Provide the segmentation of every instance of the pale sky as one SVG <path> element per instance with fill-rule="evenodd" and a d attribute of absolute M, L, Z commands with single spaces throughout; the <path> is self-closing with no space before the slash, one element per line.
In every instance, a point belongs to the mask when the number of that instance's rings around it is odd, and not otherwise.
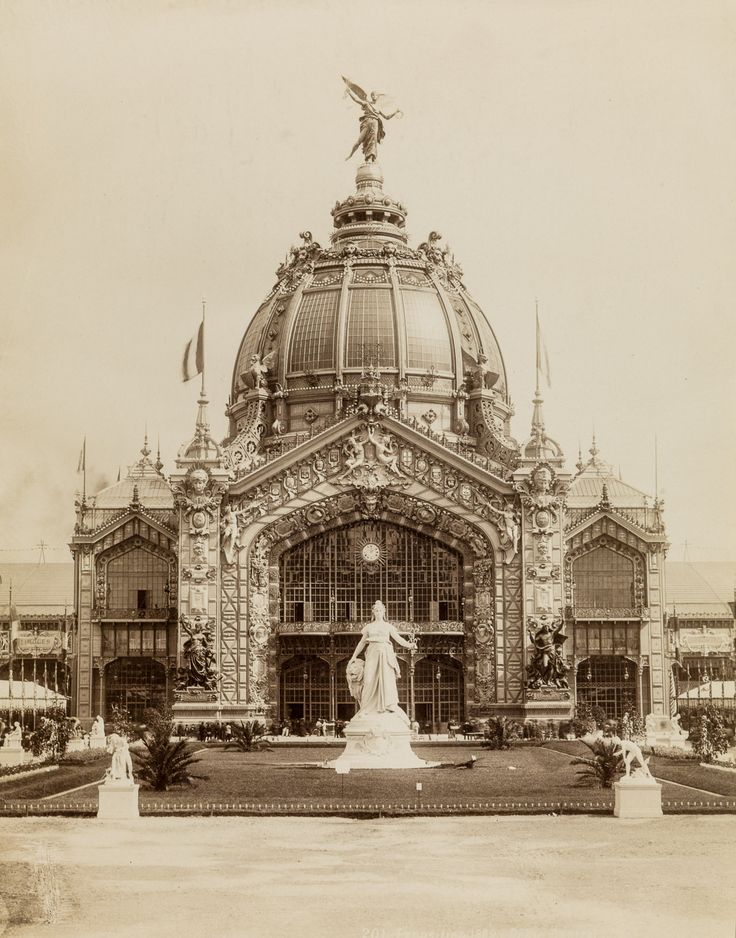
<path fill-rule="evenodd" d="M 331 228 L 330 207 L 352 191 L 357 159 L 344 161 L 357 135 L 357 108 L 344 97 L 340 75 L 392 96 L 406 115 L 389 123 L 381 155 L 386 191 L 407 204 L 412 245 L 441 231 L 465 270 L 465 284 L 486 312 L 501 342 L 516 410 L 514 435 L 528 436 L 534 380 L 534 301 L 538 299 L 553 375 L 545 394 L 548 432 L 562 444 L 571 467 L 595 430 L 601 454 L 634 486 L 654 492 L 654 434 L 659 440 L 659 482 L 674 559 L 712 560 L 736 558 L 734 499 L 734 317 L 736 234 L 736 3 L 719 1 L 479 2 L 285 2 L 6 0 L 0 6 L 1 154 L 0 349 L 0 559 L 34 561 L 43 538 L 48 560 L 68 560 L 79 449 L 86 433 L 90 492 L 137 458 L 145 425 L 171 471 L 178 446 L 192 433 L 198 384 L 179 382 L 180 353 L 197 326 L 202 296 L 207 299 L 207 386 L 215 435 L 227 431 L 223 412 L 239 341 L 288 248 L 306 227 L 325 245 Z"/>

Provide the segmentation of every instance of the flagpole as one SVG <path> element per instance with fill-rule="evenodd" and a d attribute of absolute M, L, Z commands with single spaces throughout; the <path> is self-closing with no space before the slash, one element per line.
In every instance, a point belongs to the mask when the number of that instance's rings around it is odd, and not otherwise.
<path fill-rule="evenodd" d="M 201 397 L 204 398 L 205 394 L 205 361 L 206 357 L 205 348 L 205 323 L 206 303 L 204 297 L 202 300 L 202 368 L 201 391 Z"/>
<path fill-rule="evenodd" d="M 9 683 L 9 728 L 12 729 L 13 703 L 13 626 L 12 585 L 12 578 L 11 576 L 9 588 Z"/>
<path fill-rule="evenodd" d="M 535 297 L 536 330 L 536 395 L 539 396 L 540 392 L 540 370 L 541 366 L 540 331 L 538 308 L 538 298 Z"/>

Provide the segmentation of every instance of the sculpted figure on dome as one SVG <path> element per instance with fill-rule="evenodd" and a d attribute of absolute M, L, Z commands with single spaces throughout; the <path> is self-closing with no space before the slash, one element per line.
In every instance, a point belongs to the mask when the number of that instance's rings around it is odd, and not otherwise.
<path fill-rule="evenodd" d="M 259 353 L 251 356 L 249 368 L 247 372 L 241 375 L 243 382 L 248 386 L 255 389 L 267 386 L 266 376 L 274 365 L 277 352 L 274 350 L 263 357 Z"/>
<path fill-rule="evenodd" d="M 346 87 L 346 93 L 362 108 L 362 114 L 360 118 L 360 134 L 347 159 L 349 160 L 360 146 L 366 163 L 376 162 L 378 146 L 385 137 L 383 121 L 390 119 L 395 116 L 403 116 L 399 108 L 392 111 L 387 110 L 388 99 L 386 95 L 375 92 L 366 93 L 363 89 L 343 76 Z"/>
<path fill-rule="evenodd" d="M 492 389 L 500 377 L 499 373 L 492 370 L 487 357 L 481 349 L 478 353 L 476 368 L 472 371 L 471 375 L 474 385 L 480 389 Z"/>

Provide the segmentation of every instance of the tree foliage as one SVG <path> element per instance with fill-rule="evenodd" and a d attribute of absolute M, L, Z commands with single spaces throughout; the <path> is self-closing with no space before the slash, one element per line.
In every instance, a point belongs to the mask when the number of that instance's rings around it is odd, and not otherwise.
<path fill-rule="evenodd" d="M 719 709 L 711 704 L 707 704 L 695 712 L 691 718 L 690 723 L 689 739 L 692 744 L 694 752 L 701 762 L 711 763 L 716 761 L 718 755 L 725 753 L 728 748 L 728 742 L 722 714 Z"/>
<path fill-rule="evenodd" d="M 624 771 L 623 755 L 617 751 L 617 745 L 613 740 L 597 739 L 591 743 L 585 743 L 591 751 L 591 757 L 579 757 L 572 760 L 570 764 L 581 766 L 577 771 L 579 779 L 578 784 L 606 788 L 611 788 L 614 782 Z"/>
<path fill-rule="evenodd" d="M 52 707 L 47 709 L 31 739 L 31 750 L 34 756 L 46 756 L 57 762 L 63 756 L 73 732 L 73 723 L 67 716 L 64 707 Z"/>
<path fill-rule="evenodd" d="M 173 712 L 170 706 L 164 706 L 160 708 L 145 710 L 146 723 L 141 736 L 144 747 L 143 751 L 131 750 L 136 775 L 153 790 L 165 791 L 173 785 L 184 784 L 193 784 L 193 779 L 204 779 L 208 777 L 191 772 L 191 767 L 201 760 L 194 757 L 192 746 L 183 739 L 173 743 L 171 739 L 174 726 Z"/>

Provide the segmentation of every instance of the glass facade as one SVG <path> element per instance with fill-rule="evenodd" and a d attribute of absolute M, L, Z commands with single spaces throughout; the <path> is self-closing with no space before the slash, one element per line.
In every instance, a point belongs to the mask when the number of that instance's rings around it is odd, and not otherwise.
<path fill-rule="evenodd" d="M 372 604 L 380 598 L 386 605 L 389 619 L 397 621 L 461 621 L 462 557 L 427 536 L 395 525 L 377 522 L 360 522 L 315 537 L 287 551 L 281 558 L 281 622 L 338 621 L 370 621 Z M 366 545 L 370 545 L 367 556 L 374 559 L 366 562 Z"/>
<path fill-rule="evenodd" d="M 580 557 L 573 563 L 574 605 L 578 607 L 609 609 L 618 608 L 633 608 L 635 604 L 634 583 L 634 562 L 619 553 L 604 547 L 599 547 Z"/>
<path fill-rule="evenodd" d="M 166 671 L 160 663 L 147 659 L 120 659 L 110 664 L 105 671 L 105 717 L 110 718 L 113 704 L 128 711 L 134 721 L 143 721 L 146 708 L 158 706 L 164 702 L 166 695 Z"/>
<path fill-rule="evenodd" d="M 440 371 L 452 371 L 452 357 L 449 330 L 442 305 L 436 294 L 415 290 L 402 290 L 406 324 L 407 340 L 408 367 L 426 370 L 433 365 Z"/>
<path fill-rule="evenodd" d="M 142 548 L 133 548 L 129 551 L 109 561 L 107 565 L 107 608 L 118 609 L 146 609 L 163 608 L 168 606 L 168 589 L 169 565 L 166 560 Z"/>
<path fill-rule="evenodd" d="M 249 368 L 251 357 L 258 352 L 263 331 L 267 324 L 271 307 L 271 303 L 265 303 L 256 313 L 247 330 L 238 360 L 238 372 L 236 379 L 240 377 L 240 373 L 247 372 Z"/>
<path fill-rule="evenodd" d="M 340 290 L 307 292 L 302 300 L 292 339 L 289 368 L 292 372 L 333 368 L 335 364 L 335 342 L 336 320 L 340 295 Z"/>
<path fill-rule="evenodd" d="M 391 293 L 390 289 L 373 289 L 351 288 L 350 293 L 350 303 L 348 312 L 346 362 L 347 367 L 359 367 L 379 359 L 381 366 L 396 367 L 396 345 Z"/>
<path fill-rule="evenodd" d="M 160 656 L 175 655 L 177 650 L 176 645 L 177 638 L 175 625 L 120 622 L 121 623 L 104 623 L 101 627 L 101 655 L 105 658 L 117 657 Z"/>

